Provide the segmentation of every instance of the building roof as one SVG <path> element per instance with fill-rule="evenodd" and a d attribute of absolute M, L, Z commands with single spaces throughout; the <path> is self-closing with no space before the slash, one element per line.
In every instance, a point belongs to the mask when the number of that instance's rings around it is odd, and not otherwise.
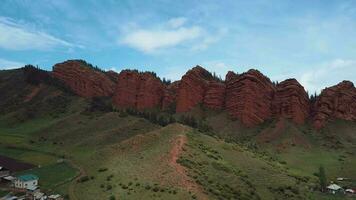
<path fill-rule="evenodd" d="M 17 178 L 14 177 L 12 176 L 6 176 L 4 177 L 3 178 L 3 179 L 8 181 L 12 181 Z"/>
<path fill-rule="evenodd" d="M 326 188 L 332 190 L 337 190 L 342 189 L 339 185 L 333 184 L 330 185 Z"/>
<path fill-rule="evenodd" d="M 54 194 L 47 197 L 54 199 L 61 197 L 62 196 L 58 194 Z"/>
<path fill-rule="evenodd" d="M 39 179 L 38 176 L 31 174 L 25 174 L 27 175 L 22 175 L 18 177 L 16 177 L 22 181 L 27 181 L 38 180 Z"/>

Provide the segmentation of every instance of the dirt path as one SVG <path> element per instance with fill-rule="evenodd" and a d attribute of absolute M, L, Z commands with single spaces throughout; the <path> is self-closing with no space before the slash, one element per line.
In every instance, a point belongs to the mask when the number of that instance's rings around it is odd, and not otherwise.
<path fill-rule="evenodd" d="M 183 150 L 184 145 L 187 141 L 187 137 L 184 135 L 178 135 L 176 139 L 172 142 L 174 143 L 172 148 L 170 152 L 170 158 L 169 163 L 175 170 L 179 177 L 181 177 L 180 181 L 180 185 L 185 188 L 189 191 L 192 191 L 196 193 L 198 197 L 198 199 L 208 199 L 206 195 L 202 192 L 203 190 L 200 185 L 198 185 L 195 181 L 190 179 L 188 176 L 185 168 L 177 162 Z"/>
<path fill-rule="evenodd" d="M 86 173 L 84 169 L 80 166 L 76 164 L 71 160 L 68 160 L 68 161 L 71 166 L 79 171 L 78 175 L 73 179 L 69 186 L 68 191 L 69 199 L 72 200 L 78 200 L 78 199 L 74 191 L 75 189 L 75 185 L 76 185 L 78 180 L 86 175 Z"/>
<path fill-rule="evenodd" d="M 186 173 L 184 167 L 177 163 L 177 159 L 178 160 L 184 145 L 186 143 L 187 139 L 185 135 L 179 135 L 177 139 L 174 142 L 174 144 L 171 150 L 170 155 L 170 165 L 173 166 L 180 175 L 186 176 Z"/>
<path fill-rule="evenodd" d="M 39 92 L 43 86 L 41 85 L 38 86 L 34 88 L 33 89 L 30 94 L 26 96 L 24 102 L 28 102 L 34 98 Z"/>

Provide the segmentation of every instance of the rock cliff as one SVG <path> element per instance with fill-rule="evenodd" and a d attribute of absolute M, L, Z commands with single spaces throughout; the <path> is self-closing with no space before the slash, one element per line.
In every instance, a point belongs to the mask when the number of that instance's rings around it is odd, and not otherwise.
<path fill-rule="evenodd" d="M 113 81 L 107 76 L 103 72 L 96 70 L 88 65 L 84 62 L 79 60 L 71 60 L 61 63 L 57 64 L 53 67 L 53 71 L 52 73 L 53 77 L 57 78 L 69 87 L 72 91 L 80 96 L 90 98 L 88 97 L 111 96 L 112 97 L 115 85 Z"/>

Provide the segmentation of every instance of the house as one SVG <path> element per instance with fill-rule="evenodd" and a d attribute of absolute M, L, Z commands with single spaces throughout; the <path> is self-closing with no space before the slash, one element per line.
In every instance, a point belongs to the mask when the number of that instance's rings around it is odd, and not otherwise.
<path fill-rule="evenodd" d="M 342 187 L 336 184 L 332 184 L 328 186 L 327 189 L 330 193 L 335 194 L 339 192 L 343 192 L 344 191 Z"/>
<path fill-rule="evenodd" d="M 14 181 L 14 187 L 17 188 L 32 190 L 35 190 L 38 186 L 38 182 L 39 178 L 35 175 L 31 174 L 27 174 L 27 175 L 18 176 Z"/>
<path fill-rule="evenodd" d="M 34 192 L 33 195 L 33 199 L 36 200 L 46 200 L 47 198 L 47 197 L 44 193 L 37 191 L 39 192 Z"/>
<path fill-rule="evenodd" d="M 10 170 L 4 167 L 0 166 L 0 178 L 2 178 L 10 175 Z"/>

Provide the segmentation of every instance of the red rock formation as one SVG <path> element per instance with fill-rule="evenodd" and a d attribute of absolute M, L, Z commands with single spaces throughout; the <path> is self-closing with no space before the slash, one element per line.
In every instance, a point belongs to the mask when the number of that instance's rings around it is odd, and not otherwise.
<path fill-rule="evenodd" d="M 208 108 L 218 110 L 222 109 L 224 107 L 225 95 L 225 84 L 221 82 L 214 81 L 210 81 L 205 92 L 203 104 Z"/>
<path fill-rule="evenodd" d="M 273 94 L 275 90 L 271 81 L 257 70 L 249 70 L 248 72 L 240 75 L 236 75 L 229 73 L 226 84 L 226 98 L 225 103 L 227 112 L 231 115 L 232 118 L 239 119 L 244 125 L 251 126 L 259 124 L 263 122 L 267 119 L 271 118 L 272 112 L 272 102 Z"/>
<path fill-rule="evenodd" d="M 197 66 L 190 70 L 182 77 L 177 96 L 177 103 L 176 112 L 185 112 L 190 110 L 198 104 L 203 102 L 204 94 L 209 82 L 212 78 L 211 74 L 206 70 L 199 66 Z"/>
<path fill-rule="evenodd" d="M 175 110 L 175 106 L 177 105 L 173 105 L 176 103 L 177 90 L 178 92 L 180 81 L 175 81 L 166 87 L 164 91 L 164 95 L 162 105 L 162 109 L 164 110 L 168 110 L 172 108 L 174 108 L 174 112 Z"/>
<path fill-rule="evenodd" d="M 140 110 L 152 108 L 161 106 L 162 98 L 163 98 L 164 86 L 160 80 L 149 73 L 140 73 L 136 71 L 124 70 L 119 74 L 116 88 L 114 97 L 113 98 L 113 104 L 119 107 L 124 108 L 135 108 Z"/>
<path fill-rule="evenodd" d="M 324 89 L 313 105 L 310 113 L 310 103 L 307 94 L 302 86 L 294 79 L 288 79 L 275 86 L 271 82 L 268 78 L 255 69 L 239 75 L 231 71 L 227 73 L 225 82 L 220 82 L 214 79 L 208 71 L 199 66 L 193 68 L 183 76 L 181 81 L 177 81 L 167 86 L 162 83 L 156 76 L 150 73 L 141 73 L 137 71 L 125 70 L 118 74 L 112 71 L 104 73 L 93 68 L 82 60 L 72 60 L 54 65 L 52 76 L 62 81 L 77 94 L 84 97 L 113 96 L 113 104 L 118 107 L 125 108 L 135 108 L 141 110 L 153 108 L 161 108 L 165 110 L 171 110 L 176 104 L 176 112 L 187 112 L 200 103 L 211 109 L 224 109 L 230 114 L 232 118 L 237 119 L 247 126 L 257 125 L 273 117 L 281 117 L 291 119 L 296 123 L 301 124 L 312 114 L 313 123 L 316 128 L 322 128 L 328 120 L 335 118 L 356 121 L 356 90 L 352 82 L 344 81 L 335 86 Z"/>
<path fill-rule="evenodd" d="M 103 73 L 91 68 L 85 63 L 81 61 L 77 60 L 72 60 L 61 63 L 57 64 L 53 67 L 52 75 L 66 84 L 75 93 L 80 96 L 90 98 L 88 97 L 108 96 L 112 96 L 114 88 L 114 83 Z"/>
<path fill-rule="evenodd" d="M 232 71 L 228 71 L 228 72 L 225 77 L 225 82 L 228 82 L 237 77 L 237 74 Z"/>
<path fill-rule="evenodd" d="M 110 70 L 106 72 L 106 75 L 115 83 L 117 83 L 119 74 L 117 72 Z"/>
<path fill-rule="evenodd" d="M 138 89 L 137 104 L 137 108 L 138 110 L 142 110 L 148 108 L 152 108 L 157 107 L 161 108 L 162 101 L 163 97 L 164 87 L 163 83 L 156 77 L 149 73 L 142 73 L 140 77 L 140 84 Z"/>
<path fill-rule="evenodd" d="M 117 83 L 113 98 L 113 104 L 116 106 L 124 108 L 136 108 L 137 102 L 136 102 L 139 85 L 140 78 L 139 73 L 135 71 L 125 70 L 119 74 Z"/>
<path fill-rule="evenodd" d="M 318 129 L 322 128 L 329 119 L 335 118 L 353 121 L 356 121 L 356 89 L 351 81 L 344 81 L 336 85 L 325 89 L 321 93 L 319 97 L 318 97 L 314 106 L 314 113 L 313 121 L 314 127 Z"/>
<path fill-rule="evenodd" d="M 303 124 L 308 117 L 310 112 L 309 111 L 310 106 L 308 96 L 302 85 L 300 85 L 298 81 L 294 79 L 288 79 L 276 85 L 276 91 L 274 96 L 273 105 L 273 115 L 291 119 L 298 124 Z"/>

